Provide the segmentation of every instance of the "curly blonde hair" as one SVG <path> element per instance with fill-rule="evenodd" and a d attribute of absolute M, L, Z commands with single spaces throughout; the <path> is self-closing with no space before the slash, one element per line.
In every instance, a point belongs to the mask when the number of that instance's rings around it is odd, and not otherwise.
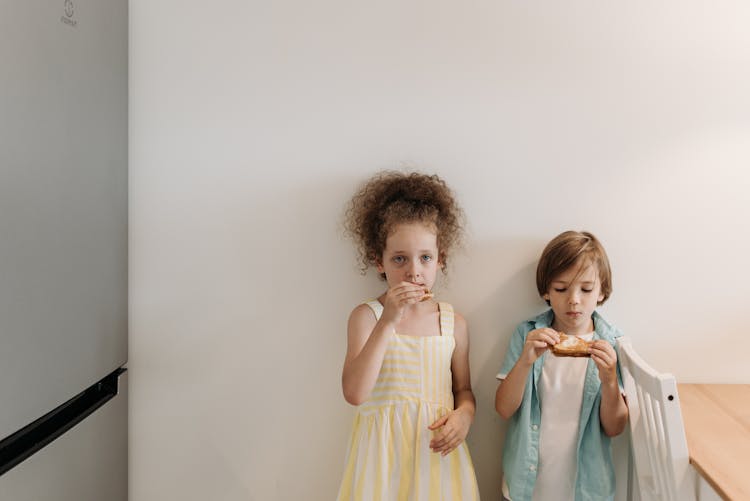
<path fill-rule="evenodd" d="M 350 201 L 345 212 L 345 231 L 356 243 L 363 275 L 369 267 L 378 264 L 385 249 L 386 240 L 396 226 L 405 223 L 423 223 L 435 229 L 440 260 L 445 270 L 448 260 L 448 254 L 462 242 L 464 223 L 464 213 L 456 201 L 453 192 L 439 176 L 422 174 L 418 172 L 403 173 L 396 171 L 381 171 L 364 183 Z"/>

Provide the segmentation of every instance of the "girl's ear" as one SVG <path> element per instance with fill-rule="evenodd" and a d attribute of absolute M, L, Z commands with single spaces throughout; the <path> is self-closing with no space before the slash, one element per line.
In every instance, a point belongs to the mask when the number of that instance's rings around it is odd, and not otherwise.
<path fill-rule="evenodd" d="M 376 266 L 378 273 L 384 273 L 384 268 L 381 259 L 377 259 L 376 262 Z"/>

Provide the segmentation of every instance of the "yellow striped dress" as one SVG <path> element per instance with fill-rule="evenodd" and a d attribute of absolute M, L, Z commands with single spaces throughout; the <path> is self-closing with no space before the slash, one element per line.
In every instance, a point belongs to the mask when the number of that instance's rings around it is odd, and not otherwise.
<path fill-rule="evenodd" d="M 428 426 L 454 408 L 452 388 L 451 359 L 456 344 L 453 336 L 454 318 L 453 309 L 449 303 L 439 303 L 441 335 L 421 337 L 393 333 L 389 341 L 380 372 L 369 399 L 357 407 L 338 500 L 373 501 L 437 501 L 441 500 L 470 501 L 479 498 L 474 470 L 467 444 L 463 442 L 449 454 L 444 456 L 431 450 L 429 444 L 434 434 Z M 367 302 L 379 320 L 383 310 L 382 304 L 377 301 Z"/>

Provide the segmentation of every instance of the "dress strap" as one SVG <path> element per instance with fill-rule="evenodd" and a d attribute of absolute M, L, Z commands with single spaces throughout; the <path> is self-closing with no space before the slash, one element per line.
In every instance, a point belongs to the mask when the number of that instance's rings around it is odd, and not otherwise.
<path fill-rule="evenodd" d="M 376 299 L 372 300 L 365 303 L 366 304 L 371 308 L 376 318 L 376 320 L 379 320 L 383 312 L 384 306 Z"/>
<path fill-rule="evenodd" d="M 440 330 L 442 336 L 453 336 L 454 332 L 454 313 L 452 305 L 448 303 L 443 302 L 439 302 L 438 304 L 440 312 Z"/>

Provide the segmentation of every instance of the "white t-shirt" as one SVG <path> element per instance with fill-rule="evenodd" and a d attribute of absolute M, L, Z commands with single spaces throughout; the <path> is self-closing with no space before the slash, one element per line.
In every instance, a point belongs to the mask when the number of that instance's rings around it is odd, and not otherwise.
<path fill-rule="evenodd" d="M 589 357 L 558 357 L 547 351 L 539 381 L 539 394 L 541 409 L 541 417 L 538 472 L 532 498 L 536 501 L 573 501 L 575 497 L 575 484 L 577 461 L 577 445 L 585 376 L 589 361 Z M 579 337 L 587 341 L 593 340 L 594 332 Z"/>

